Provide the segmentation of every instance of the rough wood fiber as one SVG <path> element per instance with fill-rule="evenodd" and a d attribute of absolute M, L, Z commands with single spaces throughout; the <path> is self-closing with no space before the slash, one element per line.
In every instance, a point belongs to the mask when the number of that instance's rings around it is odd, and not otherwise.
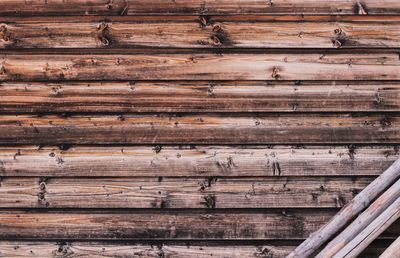
<path fill-rule="evenodd" d="M 173 1 L 156 0 L 151 1 L 143 0 L 116 0 L 112 1 L 104 0 L 92 0 L 83 2 L 78 0 L 59 1 L 55 0 L 44 1 L 38 0 L 29 1 L 19 0 L 12 0 L 4 3 L 0 12 L 1 15 L 33 15 L 37 16 L 50 15 L 127 15 L 150 14 L 250 14 L 262 13 L 272 14 L 316 14 L 333 15 L 354 14 L 356 15 L 379 14 L 391 15 L 400 13 L 400 3 L 396 0 L 337 0 L 333 1 L 315 0 L 300 1 L 296 0 L 207 0 Z"/>
<path fill-rule="evenodd" d="M 111 48 L 154 47 L 183 48 L 251 48 L 293 48 L 396 48 L 400 47 L 400 20 L 397 16 L 393 17 L 356 17 L 352 16 L 343 18 L 307 17 L 298 17 L 296 21 L 292 16 L 285 16 L 281 19 L 274 16 L 213 16 L 200 18 L 196 16 L 143 16 L 131 18 L 119 17 L 107 19 L 89 17 L 85 19 L 81 17 L 66 18 L 62 17 L 40 18 L 0 18 L 0 48 Z"/>
<path fill-rule="evenodd" d="M 183 146 L 177 147 L 163 146 L 145 147 L 141 146 L 135 147 L 122 146 L 116 147 L 80 147 L 63 145 L 59 147 L 1 147 L 0 152 L 0 176 L 23 177 L 27 176 L 46 177 L 169 177 L 206 176 L 216 177 L 227 176 L 231 177 L 246 176 L 376 176 L 389 167 L 400 155 L 398 146 L 368 147 L 362 147 L 350 146 L 346 147 L 322 146 L 309 147 L 301 146 L 294 147 L 276 146 L 247 146 L 235 147 L 213 146 Z"/>
<path fill-rule="evenodd" d="M 302 177 L 289 178 L 285 177 L 275 178 L 201 178 L 85 178 L 12 178 L 2 178 L 0 196 L 0 208 L 137 208 L 337 208 L 343 206 L 372 181 L 375 177 L 342 178 L 344 177 L 332 178 L 316 177 L 312 178 Z"/>
<path fill-rule="evenodd" d="M 0 112 L 16 113 L 89 112 L 198 112 L 200 113 L 217 111 L 222 112 L 316 112 L 387 112 L 400 111 L 400 84 L 391 82 L 387 83 L 321 82 L 254 82 L 177 82 L 108 82 L 95 83 L 91 82 L 39 83 L 32 82 L 22 83 L 0 83 Z"/>
<path fill-rule="evenodd" d="M 325 54 L 305 53 L 293 53 L 281 54 L 277 53 L 237 54 L 233 53 L 227 54 L 212 54 L 208 53 L 200 54 L 110 54 L 55 54 L 51 55 L 37 54 L 30 55 L 24 54 L 0 54 L 0 81 L 16 81 L 79 80 L 400 80 L 400 65 L 399 54 L 394 52 L 386 53 L 329 53 Z"/>
<path fill-rule="evenodd" d="M 346 114 L 340 115 L 319 115 L 303 114 L 301 115 L 270 115 L 246 116 L 198 115 L 168 116 L 164 115 L 93 116 L 76 116 L 70 117 L 50 116 L 36 117 L 38 116 L 21 115 L 17 116 L 7 115 L 0 117 L 0 143 L 5 144 L 142 144 L 259 144 L 344 143 L 400 143 L 400 117 L 396 115 L 380 115 L 354 116 Z"/>
<path fill-rule="evenodd" d="M 187 212 L 180 210 L 169 212 L 165 210 L 151 212 L 147 210 L 141 211 L 111 212 L 106 210 L 85 212 L 53 211 L 39 212 L 9 211 L 3 210 L 0 216 L 0 235 L 2 239 L 66 239 L 108 240 L 115 239 L 125 240 L 166 239 L 217 239 L 234 240 L 253 239 L 268 240 L 303 239 L 327 222 L 338 210 L 297 210 L 291 211 L 267 210 L 248 212 L 243 211 L 215 212 L 191 211 Z M 391 239 L 397 237 L 400 232 L 400 224 L 396 223 L 381 237 Z"/>

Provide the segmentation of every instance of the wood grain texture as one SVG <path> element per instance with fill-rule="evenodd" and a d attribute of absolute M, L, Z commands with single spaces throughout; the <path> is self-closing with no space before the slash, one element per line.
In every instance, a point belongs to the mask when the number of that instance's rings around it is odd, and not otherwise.
<path fill-rule="evenodd" d="M 89 242 L 47 242 L 17 241 L 0 241 L 0 253 L 6 257 L 37 257 L 41 258 L 66 257 L 136 257 L 159 258 L 160 256 L 176 258 L 185 258 L 189 257 L 204 258 L 212 258 L 210 257 L 223 258 L 229 257 L 233 258 L 254 257 L 283 258 L 295 247 L 293 243 L 271 243 L 266 241 L 261 243 L 255 244 L 234 243 L 226 244 L 207 242 L 194 242 L 187 243 L 183 242 L 171 243 L 158 243 L 154 244 L 142 243 Z M 379 243 L 373 243 L 362 255 L 363 258 L 375 258 L 381 254 L 386 246 Z"/>
<path fill-rule="evenodd" d="M 351 233 L 356 232 L 359 225 L 362 227 L 358 222 L 362 222 L 365 218 L 364 214 L 369 214 L 371 209 L 373 211 L 375 206 L 381 206 L 382 208 L 390 204 L 391 200 L 398 198 L 399 194 L 398 189 L 400 186 L 400 180 L 398 181 L 400 174 L 400 159 L 398 159 L 386 170 L 383 173 L 367 186 L 349 202 L 325 225 L 311 235 L 288 256 L 288 258 L 307 258 L 326 244 L 331 239 L 340 233 L 345 233 L 348 228 L 352 228 Z M 365 216 L 368 220 L 369 215 Z M 354 229 L 353 225 L 357 225 Z M 399 183 L 395 183 L 397 180 Z M 385 199 L 391 199 L 388 201 Z"/>
<path fill-rule="evenodd" d="M 0 112 L 15 113 L 46 113 L 57 112 L 61 113 L 86 112 L 100 113 L 113 112 L 206 112 L 311 112 L 384 112 L 400 111 L 400 84 L 396 83 L 374 82 L 370 83 L 338 82 L 291 82 L 279 83 L 274 81 L 268 82 L 204 82 L 110 82 L 92 83 L 94 82 L 38 83 L 31 82 L 23 83 L 0 83 Z"/>
<path fill-rule="evenodd" d="M 361 213 L 344 229 L 335 236 L 315 257 L 316 258 L 333 257 L 340 252 L 342 252 L 347 244 L 351 242 L 355 239 L 359 239 L 359 235 L 363 235 L 363 231 L 368 228 L 373 224 L 379 222 L 380 231 L 383 232 L 385 223 L 378 219 L 389 210 L 394 211 L 390 208 L 393 204 L 400 196 L 400 179 L 392 185 Z M 356 245 L 364 246 L 364 248 L 358 251 L 358 255 L 370 242 L 369 240 L 367 245 L 362 241 L 358 240 Z M 372 235 L 378 236 L 375 231 Z M 394 217 L 394 213 L 390 215 Z"/>
<path fill-rule="evenodd" d="M 313 147 L 259 146 L 235 147 L 213 146 L 179 146 L 131 147 L 127 146 L 113 147 L 85 147 L 73 146 L 66 150 L 67 146 L 61 146 L 62 150 L 57 147 L 0 147 L 0 176 L 25 177 L 132 177 L 191 177 L 205 176 L 214 177 L 227 176 L 231 177 L 246 176 L 378 176 L 392 164 L 400 155 L 398 146 L 367 147 L 317 146 Z"/>
<path fill-rule="evenodd" d="M 0 144 L 130 144 L 260 144 L 347 143 L 351 144 L 362 143 L 400 143 L 400 117 L 396 115 L 366 115 L 357 116 L 345 114 L 337 115 L 304 114 L 300 115 L 266 115 L 252 116 L 192 115 L 175 116 L 159 114 L 155 115 L 99 116 L 77 116 L 69 117 L 53 116 L 5 115 L 0 118 Z"/>
<path fill-rule="evenodd" d="M 271 210 L 265 210 L 253 212 L 233 211 L 206 212 L 193 210 L 189 212 L 179 211 L 138 211 L 112 212 L 105 210 L 98 212 L 91 210 L 87 212 L 71 211 L 53 211 L 39 212 L 9 211 L 3 210 L 0 216 L 0 239 L 55 239 L 71 239 L 105 240 L 118 239 L 122 240 L 171 239 L 181 240 L 188 239 L 210 239 L 240 240 L 247 239 L 274 240 L 303 239 L 327 222 L 336 212 L 336 210 L 289 210 L 285 211 Z M 381 237 L 391 239 L 398 237 L 400 230 L 400 224 L 396 223 Z"/>
<path fill-rule="evenodd" d="M 400 14 L 400 3 L 396 0 L 365 0 L 361 1 L 353 0 L 338 0 L 334 1 L 310 0 L 300 2 L 296 0 L 275 0 L 271 1 L 255 0 L 201 0 L 179 1 L 168 1 L 158 0 L 149 2 L 145 0 L 116 0 L 112 1 L 104 0 L 92 0 L 83 2 L 78 0 L 61 1 L 53 0 L 45 1 L 35 0 L 27 2 L 22 0 L 14 0 L 5 2 L 0 13 L 2 15 L 33 15 L 37 16 L 50 15 L 126 15 L 149 14 L 246 14 L 251 13 L 290 14 L 354 14 L 358 15 L 375 14 Z"/>
<path fill-rule="evenodd" d="M 191 178 L 83 178 L 12 178 L 2 178 L 0 196 L 0 208 L 138 208 L 338 208 L 343 206 L 365 187 L 373 181 L 374 177 L 338 178 L 315 177 L 311 178 L 303 177 L 289 178 L 285 177 L 275 178 Z"/>
<path fill-rule="evenodd" d="M 0 18 L 0 48 L 126 48 L 147 47 L 182 48 L 325 48 L 400 48 L 400 20 L 397 16 L 391 17 L 367 17 L 363 19 L 359 17 L 331 18 L 330 20 L 324 17 L 290 17 L 277 18 L 273 16 L 211 16 L 207 17 L 191 16 L 141 16 L 129 18 L 114 17 L 107 19 L 90 17 L 86 18 L 79 17 L 23 18 Z"/>
<path fill-rule="evenodd" d="M 28 55 L 28 53 L 14 54 L 10 53 L 0 54 L 0 81 L 34 81 L 61 80 L 65 81 L 72 80 L 400 80 L 400 65 L 399 54 L 394 52 L 387 53 L 328 53 L 324 54 L 306 53 L 292 53 L 282 54 L 276 53 L 238 54 L 234 53 L 222 54 L 199 53 L 187 54 L 82 54 L 78 55 L 70 54 L 55 54 L 51 55 L 39 54 Z"/>

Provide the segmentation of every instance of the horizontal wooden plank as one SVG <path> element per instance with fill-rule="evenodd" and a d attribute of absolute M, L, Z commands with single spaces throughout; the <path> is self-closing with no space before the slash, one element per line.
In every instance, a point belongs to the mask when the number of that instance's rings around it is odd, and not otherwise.
<path fill-rule="evenodd" d="M 400 80 L 400 65 L 399 54 L 394 52 L 382 53 L 345 53 L 341 52 L 320 54 L 312 53 L 246 53 L 238 54 L 234 53 L 222 54 L 199 53 L 187 54 L 56 54 L 51 55 L 39 54 L 32 55 L 7 53 L 0 55 L 0 81 L 31 81 L 36 80 L 40 81 L 53 80 Z"/>
<path fill-rule="evenodd" d="M 83 112 L 210 112 L 216 111 L 221 112 L 355 112 L 400 111 L 400 83 L 375 83 L 307 82 L 282 83 L 274 82 L 201 82 L 131 82 L 89 83 L 85 82 L 47 83 L 0 83 L 0 112 L 16 113 Z"/>
<path fill-rule="evenodd" d="M 91 242 L 56 242 L 8 241 L 0 241 L 0 252 L 3 256 L 10 257 L 38 257 L 42 258 L 65 257 L 136 257 L 134 256 L 153 258 L 167 257 L 182 258 L 192 257 L 203 258 L 209 257 L 224 258 L 229 257 L 233 258 L 254 257 L 284 258 L 296 247 L 294 244 L 284 243 L 279 244 L 274 243 L 264 242 L 257 244 L 247 244 L 241 243 L 225 244 L 209 242 L 191 243 L 161 243 L 157 244 L 135 243 Z M 386 245 L 378 243 L 373 243 L 362 255 L 363 258 L 377 258 L 385 249 Z"/>
<path fill-rule="evenodd" d="M 40 147 L 0 147 L 0 176 L 64 177 L 170 177 L 207 176 L 211 177 L 226 176 L 232 177 L 241 176 L 377 176 L 391 165 L 396 159 L 400 157 L 399 146 L 365 147 L 319 146 L 311 147 L 259 146 L 235 147 L 213 146 L 182 146 L 178 147 L 168 146 L 145 147 L 141 146 L 133 147 L 124 146 L 118 147 L 70 147 L 62 146 L 62 151 L 57 147 Z"/>
<path fill-rule="evenodd" d="M 319 177 L 308 178 L 304 177 L 259 178 L 257 177 L 245 178 L 152 178 L 44 178 L 2 178 L 0 194 L 0 208 L 39 208 L 43 207 L 58 208 L 336 208 L 341 207 L 349 201 L 376 178 L 374 177 L 364 177 L 350 178 L 337 177 L 333 178 Z"/>
<path fill-rule="evenodd" d="M 114 47 L 121 48 L 144 47 L 203 48 L 346 48 L 400 48 L 400 19 L 396 17 L 380 17 L 360 19 L 356 17 L 332 20 L 299 17 L 297 21 L 292 18 L 278 19 L 267 16 L 243 17 L 220 16 L 204 17 L 174 17 L 154 16 L 129 19 L 110 18 L 105 21 L 99 18 L 83 19 L 79 17 L 70 18 L 60 17 L 29 19 L 0 19 L 1 36 L 0 48 L 93 48 Z"/>
<path fill-rule="evenodd" d="M 355 14 L 359 15 L 374 14 L 400 14 L 400 3 L 396 0 L 365 0 L 361 1 L 355 0 L 337 0 L 333 1 L 311 0 L 300 2 L 296 0 L 221 0 L 217 1 L 213 0 L 168 1 L 158 0 L 149 2 L 145 0 L 116 0 L 112 1 L 98 0 L 94 0 L 82 2 L 78 0 L 62 1 L 43 1 L 35 0 L 27 2 L 23 0 L 15 0 L 11 1 L 6 1 L 2 6 L 1 15 L 33 15 L 37 16 L 46 15 L 126 15 L 149 14 L 238 14 L 259 13 L 282 14 L 327 14 L 331 15 L 346 14 Z"/>
<path fill-rule="evenodd" d="M 215 212 L 191 211 L 187 213 L 181 211 L 161 212 L 136 211 L 118 212 L 101 211 L 101 213 L 87 212 L 52 211 L 42 212 L 7 211 L 3 210 L 0 215 L 0 239 L 77 239 L 98 240 L 117 239 L 122 240 L 133 239 L 140 240 L 151 239 L 155 240 L 168 239 L 222 239 L 227 240 L 234 239 L 273 240 L 296 239 L 303 239 L 323 225 L 335 214 L 338 210 L 289 210 L 285 211 L 265 210 L 250 213 L 245 211 Z M 395 239 L 400 232 L 400 224 L 396 223 L 381 237 Z"/>
<path fill-rule="evenodd" d="M 55 116 L 5 115 L 0 118 L 0 144 L 45 144 L 49 145 L 60 144 L 260 144 L 347 143 L 351 144 L 362 143 L 400 143 L 400 118 L 397 114 L 385 115 L 311 114 L 277 114 L 250 116 L 200 115 L 188 115 L 178 116 L 157 114 L 158 115 L 96 116 L 77 116 L 69 117 Z"/>

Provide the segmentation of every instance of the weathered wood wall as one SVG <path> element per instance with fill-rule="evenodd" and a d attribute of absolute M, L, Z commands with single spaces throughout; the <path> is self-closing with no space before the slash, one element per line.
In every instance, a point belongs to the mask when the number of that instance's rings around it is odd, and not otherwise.
<path fill-rule="evenodd" d="M 400 2 L 396 0 L 306 0 L 195 0 L 185 1 L 111 0 L 69 1 L 14 0 L 0 2 L 0 257 L 256 257 L 283 258 L 311 233 L 325 223 L 344 205 L 400 156 Z M 396 223 L 366 250 L 362 257 L 377 257 L 400 233 L 400 224 Z"/>

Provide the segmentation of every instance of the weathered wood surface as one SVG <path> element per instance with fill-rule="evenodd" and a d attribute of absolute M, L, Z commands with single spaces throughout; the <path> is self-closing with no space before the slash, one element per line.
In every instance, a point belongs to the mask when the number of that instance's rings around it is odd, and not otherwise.
<path fill-rule="evenodd" d="M 0 176 L 36 177 L 167 177 L 228 176 L 232 177 L 245 176 L 378 176 L 392 164 L 400 155 L 399 146 L 365 147 L 317 146 L 313 147 L 309 146 L 288 147 L 282 146 L 249 146 L 243 147 L 207 146 L 184 146 L 176 147 L 172 146 L 136 147 L 123 146 L 117 147 L 90 147 L 68 146 L 63 145 L 59 147 L 43 147 L 39 148 L 34 146 L 0 147 Z"/>
<path fill-rule="evenodd" d="M 193 115 L 174 116 L 166 115 L 88 116 L 64 117 L 60 116 L 6 115 L 0 117 L 0 144 L 61 144 L 65 143 L 78 144 L 234 144 L 258 144 L 345 143 L 400 143 L 400 117 L 396 115 L 368 115 L 354 116 L 346 114 L 336 115 L 315 115 L 311 114 L 293 115 L 279 115 L 278 114 L 253 116 Z"/>
<path fill-rule="evenodd" d="M 388 189 L 381 195 L 368 207 L 352 222 L 322 249 L 314 258 L 325 258 L 334 257 L 336 253 L 337 253 L 360 234 L 365 229 L 371 225 L 375 219 L 376 219 L 394 203 L 400 196 L 400 178 Z"/>
<path fill-rule="evenodd" d="M 391 225 L 397 221 L 400 217 L 400 198 L 398 198 L 385 210 L 374 220 L 367 226 L 356 236 L 351 240 L 337 253 L 332 257 L 339 258 L 355 258 L 374 240 L 381 234 Z"/>
<path fill-rule="evenodd" d="M 303 53 L 238 53 L 216 54 L 206 53 L 201 54 L 195 53 L 169 54 L 83 54 L 52 54 L 6 53 L 0 55 L 0 81 L 8 80 L 13 81 L 36 81 L 59 80 L 63 81 L 74 80 L 400 80 L 400 65 L 399 54 L 395 52 L 377 53 Z"/>
<path fill-rule="evenodd" d="M 361 177 L 353 178 L 299 177 L 259 178 L 255 177 L 245 178 L 140 178 L 40 178 L 12 178 L 2 178 L 0 192 L 0 208 L 138 208 L 338 208 L 344 205 L 366 186 L 373 181 L 374 177 Z"/>
<path fill-rule="evenodd" d="M 228 213 L 224 211 L 213 212 L 193 211 L 187 212 L 180 210 L 170 212 L 166 210 L 160 211 L 137 210 L 133 211 L 126 210 L 113 212 L 105 210 L 99 212 L 95 210 L 71 212 L 67 210 L 39 212 L 12 211 L 2 210 L 0 217 L 0 239 L 66 239 L 108 240 L 115 239 L 125 240 L 132 239 L 140 240 L 151 239 L 155 240 L 168 239 L 221 239 L 230 240 L 257 239 L 264 240 L 303 239 L 327 222 L 336 212 L 336 209 L 324 210 L 297 210 L 284 211 L 274 210 L 265 210 L 250 212 L 233 210 Z M 389 228 L 382 237 L 390 239 L 397 237 L 400 232 L 400 224 L 396 223 L 393 227 Z"/>
<path fill-rule="evenodd" d="M 352 221 L 372 203 L 376 198 L 384 193 L 386 189 L 393 185 L 400 178 L 400 159 L 395 162 L 377 178 L 359 193 L 339 211 L 336 215 L 332 217 L 330 221 L 311 235 L 288 256 L 288 258 L 305 258 L 309 257 L 328 241 L 344 228 L 348 224 Z M 378 206 L 379 204 L 373 204 Z"/>
<path fill-rule="evenodd" d="M 22 0 L 6 1 L 2 6 L 1 15 L 32 15 L 36 16 L 53 15 L 122 15 L 153 14 L 247 14 L 266 14 L 316 14 L 339 15 L 348 14 L 362 15 L 383 14 L 388 15 L 400 13 L 400 3 L 396 0 L 337 0 L 333 1 L 315 0 L 300 1 L 294 0 L 221 0 L 217 1 L 213 0 L 167 1 L 159 0 L 154 1 L 140 0 L 113 0 L 115 1 L 101 0 L 81 1 L 77 0 L 61 1 L 51 0 L 47 1 L 35 0 L 29 2 Z"/>
<path fill-rule="evenodd" d="M 147 16 L 145 17 L 120 17 L 105 19 L 89 17 L 85 19 L 81 17 L 60 17 L 24 19 L 0 18 L 0 48 L 88 48 L 111 47 L 123 48 L 142 47 L 202 48 L 283 48 L 287 48 L 400 48 L 400 17 L 367 17 L 363 19 L 359 17 L 331 18 L 331 20 L 323 17 L 299 17 L 297 21 L 291 16 L 285 16 L 279 19 L 272 16 L 246 16 L 242 17 L 222 16 L 202 17 L 194 16 Z"/>
<path fill-rule="evenodd" d="M 231 82 L 181 82 L 93 82 L 37 83 L 33 82 L 21 83 L 0 83 L 0 112 L 16 113 L 91 112 L 199 112 L 288 112 L 400 112 L 400 84 L 381 82 L 377 83 L 331 82 L 281 82 L 269 81 Z"/>
<path fill-rule="evenodd" d="M 93 242 L 51 242 L 11 241 L 0 241 L 0 255 L 7 257 L 35 257 L 42 258 L 65 257 L 137 257 L 159 258 L 162 257 L 185 258 L 189 257 L 204 258 L 224 258 L 228 257 L 232 258 L 255 257 L 284 258 L 289 252 L 295 248 L 295 243 L 272 243 L 265 241 L 257 244 L 248 244 L 232 242 L 228 243 L 199 242 L 156 243 L 151 244 L 145 243 Z M 379 243 L 373 243 L 362 255 L 363 258 L 375 258 L 382 253 L 385 247 Z"/>
<path fill-rule="evenodd" d="M 380 258 L 392 258 L 398 256 L 400 253 L 400 237 L 398 237 L 379 257 Z"/>

